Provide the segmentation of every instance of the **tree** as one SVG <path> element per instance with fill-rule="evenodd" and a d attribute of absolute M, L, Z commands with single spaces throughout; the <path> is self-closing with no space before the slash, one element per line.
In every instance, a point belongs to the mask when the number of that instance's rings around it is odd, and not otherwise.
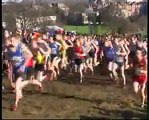
<path fill-rule="evenodd" d="M 7 24 L 7 29 L 11 31 L 15 29 L 15 19 L 16 15 L 15 12 L 16 8 L 15 10 L 16 6 L 15 8 L 16 4 L 17 3 L 10 3 L 12 4 L 4 5 L 2 7 L 3 11 L 2 15 L 3 14 L 5 18 L 4 19 Z"/>
<path fill-rule="evenodd" d="M 77 2 L 70 2 L 72 1 L 68 2 L 69 1 L 65 2 L 64 1 L 65 5 L 67 5 L 69 8 L 69 12 L 73 13 L 76 12 L 81 13 L 85 11 L 86 7 L 85 8 L 85 3 L 81 1 Z"/>
<path fill-rule="evenodd" d="M 143 30 L 143 29 L 147 28 L 147 16 L 140 16 L 138 20 L 137 19 L 136 24 L 138 24 L 139 28 Z"/>

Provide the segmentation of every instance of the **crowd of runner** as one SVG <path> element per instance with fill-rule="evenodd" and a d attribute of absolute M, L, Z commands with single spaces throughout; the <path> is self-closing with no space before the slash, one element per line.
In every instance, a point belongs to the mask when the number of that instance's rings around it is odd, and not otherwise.
<path fill-rule="evenodd" d="M 102 36 L 90 35 L 64 34 L 59 33 L 55 34 L 36 32 L 28 33 L 30 32 L 25 32 L 23 39 L 20 33 L 11 34 L 5 33 L 5 38 L 3 46 L 3 71 L 8 71 L 8 77 L 10 81 L 11 85 L 16 96 L 14 105 L 12 106 L 12 110 L 16 111 L 18 104 L 19 100 L 23 97 L 22 89 L 29 84 L 33 84 L 39 87 L 39 92 L 44 89 L 42 84 L 44 80 L 50 80 L 48 81 L 56 80 L 62 76 L 61 69 L 68 70 L 70 72 L 79 73 L 78 81 L 82 84 L 85 73 L 90 72 L 93 76 L 95 68 L 99 66 L 97 65 L 103 64 L 107 71 L 109 75 L 109 79 L 115 83 L 120 85 L 120 75 L 122 78 L 122 84 L 124 88 L 127 84 L 127 80 L 126 71 L 132 71 L 129 73 L 132 77 L 133 83 L 133 87 L 136 94 L 140 94 L 142 99 L 142 107 L 144 107 L 146 97 L 147 97 L 146 93 L 147 73 L 147 39 L 143 39 L 138 35 L 124 35 L 122 36 L 117 34 L 111 35 L 107 34 Z"/>

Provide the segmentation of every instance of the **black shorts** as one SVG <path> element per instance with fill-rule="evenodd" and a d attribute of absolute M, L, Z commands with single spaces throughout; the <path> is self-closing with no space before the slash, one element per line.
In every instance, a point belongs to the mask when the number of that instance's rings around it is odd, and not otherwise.
<path fill-rule="evenodd" d="M 22 80 L 26 80 L 26 73 L 24 72 L 17 72 L 12 75 L 14 75 L 13 80 L 13 82 L 17 82 L 15 81 L 20 77 L 24 79 Z"/>
<path fill-rule="evenodd" d="M 31 76 L 35 75 L 34 74 L 34 68 L 32 67 L 27 67 L 27 72 L 26 70 L 27 74 L 27 80 L 29 80 Z"/>
<path fill-rule="evenodd" d="M 44 71 L 44 64 L 35 64 L 35 70 L 38 71 Z"/>
<path fill-rule="evenodd" d="M 111 59 L 107 58 L 105 59 L 107 64 L 110 62 L 113 62 L 114 60 L 115 59 Z"/>
<path fill-rule="evenodd" d="M 8 70 L 8 67 L 5 62 L 2 67 L 3 72 L 4 71 Z"/>
<path fill-rule="evenodd" d="M 51 63 L 55 57 L 57 57 L 59 56 L 55 54 L 51 54 Z"/>
<path fill-rule="evenodd" d="M 124 65 L 124 62 L 115 62 L 120 68 Z"/>
<path fill-rule="evenodd" d="M 75 59 L 75 64 L 79 66 L 80 65 L 84 62 L 84 59 Z"/>
<path fill-rule="evenodd" d="M 136 54 L 136 52 L 130 52 L 129 57 L 133 59 L 134 59 L 134 58 Z"/>
<path fill-rule="evenodd" d="M 84 57 L 85 61 L 90 57 L 88 55 Z"/>
<path fill-rule="evenodd" d="M 57 54 L 51 54 L 48 58 L 48 60 L 46 60 L 52 62 L 55 57 L 59 57 L 61 55 Z"/>
<path fill-rule="evenodd" d="M 92 58 L 96 57 L 95 56 L 95 52 L 91 52 L 93 51 L 89 52 L 89 56 Z"/>

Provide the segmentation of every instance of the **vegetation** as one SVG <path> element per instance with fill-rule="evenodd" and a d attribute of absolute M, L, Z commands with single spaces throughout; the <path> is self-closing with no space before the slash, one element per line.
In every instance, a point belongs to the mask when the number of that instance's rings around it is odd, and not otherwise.
<path fill-rule="evenodd" d="M 78 26 L 64 25 L 63 28 L 68 31 L 75 31 L 81 34 L 89 34 L 90 32 L 89 33 L 89 29 L 88 25 Z M 110 29 L 111 28 L 103 25 L 98 25 L 97 28 L 97 34 L 103 34 L 108 33 L 112 33 L 112 30 Z M 143 36 L 147 36 L 147 30 L 143 30 L 145 31 L 141 31 L 141 33 Z"/>
<path fill-rule="evenodd" d="M 67 17 L 64 15 L 64 11 L 63 11 L 56 6 L 54 7 L 49 7 L 49 5 L 44 3 L 40 3 L 36 5 L 34 5 L 31 3 L 24 3 L 20 2 L 22 3 L 13 3 L 9 4 L 6 6 L 2 6 L 3 12 L 3 16 L 5 17 L 5 21 L 7 24 L 7 29 L 12 31 L 13 30 L 14 30 L 16 25 L 15 22 L 16 17 L 20 16 L 24 17 L 23 18 L 24 23 L 35 18 L 43 16 L 49 16 L 56 15 L 57 17 L 57 21 L 56 25 L 61 26 L 62 26 L 67 30 L 74 30 L 80 33 L 89 33 L 89 29 L 88 25 L 84 26 L 68 26 L 67 22 L 72 20 L 68 20 L 68 19 L 72 19 L 71 17 Z M 143 16 L 139 15 L 132 16 L 128 18 L 124 18 L 121 16 L 123 16 L 120 9 L 118 8 L 113 4 L 112 4 L 108 6 L 108 7 L 100 9 L 99 12 L 100 17 L 97 19 L 96 17 L 96 21 L 100 21 L 104 24 L 103 25 L 93 26 L 98 29 L 96 30 L 95 30 L 97 34 L 102 34 L 108 32 L 128 33 L 133 33 L 140 32 L 140 30 L 143 35 L 146 34 L 147 34 L 147 16 Z M 80 12 L 80 13 L 85 11 L 85 4 L 82 2 L 74 2 L 76 3 L 66 2 L 68 3 L 64 3 L 70 8 L 70 12 L 73 13 Z M 43 27 L 47 25 L 51 25 L 53 24 L 46 21 L 45 21 L 42 23 L 37 23 L 35 20 L 32 24 L 37 26 L 40 25 L 40 27 Z"/>
<path fill-rule="evenodd" d="M 82 26 L 70 26 L 66 25 L 62 27 L 68 31 L 72 31 L 73 30 L 77 32 L 82 34 L 89 33 L 89 29 L 88 25 Z M 97 34 L 103 34 L 111 31 L 110 30 L 109 28 L 105 26 L 99 26 L 101 25 L 97 26 Z"/>

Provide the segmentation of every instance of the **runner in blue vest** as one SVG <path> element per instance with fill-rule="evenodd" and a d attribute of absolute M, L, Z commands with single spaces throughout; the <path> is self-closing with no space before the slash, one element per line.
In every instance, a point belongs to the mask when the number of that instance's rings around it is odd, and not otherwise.
<path fill-rule="evenodd" d="M 114 49 L 112 44 L 111 41 L 106 39 L 105 42 L 103 49 L 103 51 L 105 58 L 108 70 L 109 70 L 109 76 L 111 80 L 114 80 L 113 71 L 112 73 L 113 68 L 113 64 L 115 57 L 115 49 Z"/>
<path fill-rule="evenodd" d="M 61 44 L 55 41 L 54 41 L 53 37 L 50 37 L 48 43 L 49 41 L 49 46 L 51 49 L 51 53 L 48 60 L 48 70 L 52 71 L 52 75 L 50 76 L 50 80 L 57 79 L 57 75 L 61 74 L 59 73 L 59 69 L 58 65 L 61 60 L 60 58 L 59 51 L 61 47 Z"/>
<path fill-rule="evenodd" d="M 13 108 L 14 112 L 17 108 L 19 100 L 22 98 L 22 90 L 24 86 L 28 84 L 28 81 L 24 81 L 26 80 L 26 70 L 28 62 L 29 59 L 26 59 L 23 53 L 23 48 L 21 44 L 20 43 L 20 38 L 18 37 L 13 36 L 9 39 L 10 41 L 8 47 L 7 61 L 8 59 L 12 66 L 12 71 L 14 76 L 13 77 L 13 82 L 16 84 L 14 84 L 16 96 L 15 104 L 14 104 Z M 32 54 L 29 54 L 30 58 L 32 57 Z"/>

